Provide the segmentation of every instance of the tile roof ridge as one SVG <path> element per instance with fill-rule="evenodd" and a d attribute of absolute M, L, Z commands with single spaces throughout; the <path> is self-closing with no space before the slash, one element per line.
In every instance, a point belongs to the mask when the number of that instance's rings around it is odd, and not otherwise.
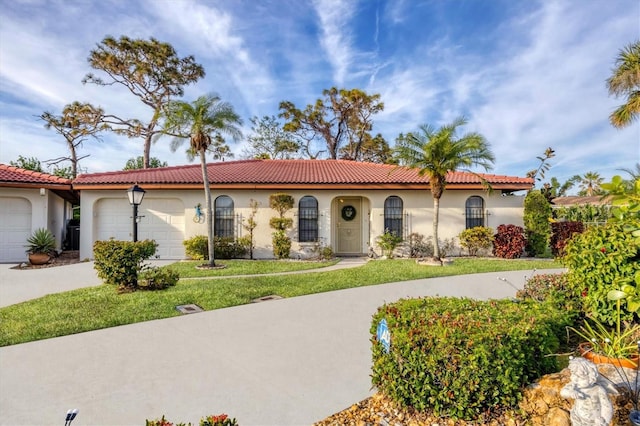
<path fill-rule="evenodd" d="M 59 183 L 70 184 L 71 180 L 69 179 L 43 172 L 40 172 L 2 163 L 0 163 L 0 170 L 4 170 L 17 173 L 24 175 L 47 180 Z"/>

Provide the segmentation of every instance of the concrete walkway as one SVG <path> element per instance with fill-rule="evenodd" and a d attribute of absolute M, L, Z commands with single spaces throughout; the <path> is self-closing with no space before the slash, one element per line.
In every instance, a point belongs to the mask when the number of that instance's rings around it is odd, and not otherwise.
<path fill-rule="evenodd" d="M 241 425 L 309 425 L 371 395 L 370 372 L 370 337 L 371 317 L 379 305 L 405 297 L 438 296 L 467 296 L 480 299 L 512 297 L 532 271 L 515 271 L 418 280 L 358 288 L 247 305 L 125 326 L 0 348 L 0 425 L 63 424 L 67 408 L 79 408 L 80 413 L 72 425 L 143 425 L 145 420 L 166 415 L 170 421 L 196 423 L 205 415 L 226 413 L 236 418 Z M 66 270 L 65 280 L 82 276 L 80 270 L 66 266 L 52 269 Z M 78 264 L 88 269 L 91 264 Z M 0 284 L 5 285 L 3 272 Z"/>

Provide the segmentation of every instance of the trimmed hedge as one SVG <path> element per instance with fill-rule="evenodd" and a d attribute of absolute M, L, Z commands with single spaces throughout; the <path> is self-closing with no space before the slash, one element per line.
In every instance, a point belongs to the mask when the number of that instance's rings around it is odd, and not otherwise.
<path fill-rule="evenodd" d="M 135 242 L 112 240 L 105 240 L 101 241 L 96 241 L 93 246 L 94 260 L 94 269 L 96 269 L 98 277 L 102 279 L 107 284 L 117 285 L 119 290 L 134 290 L 138 288 L 137 277 L 142 268 L 142 262 L 148 259 L 155 254 L 158 244 L 153 240 L 147 240 Z"/>
<path fill-rule="evenodd" d="M 437 415 L 460 419 L 471 420 L 497 407 L 515 407 L 520 399 L 522 388 L 544 374 L 557 371 L 556 357 L 546 356 L 557 352 L 565 328 L 570 322 L 565 312 L 553 308 L 550 304 L 515 302 L 507 300 L 491 301 L 451 298 L 423 298 L 405 300 L 382 306 L 374 316 L 371 329 L 372 337 L 373 366 L 372 383 L 383 393 L 403 406 L 412 407 L 420 411 L 430 410 Z M 383 318 L 387 321 L 391 339 L 391 350 L 387 354 L 382 344 L 377 341 L 376 334 L 377 326 Z"/>

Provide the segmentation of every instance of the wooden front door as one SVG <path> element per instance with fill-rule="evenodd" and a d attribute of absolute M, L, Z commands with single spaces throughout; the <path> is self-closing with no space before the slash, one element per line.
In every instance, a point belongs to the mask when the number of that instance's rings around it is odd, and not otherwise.
<path fill-rule="evenodd" d="M 336 254 L 341 255 L 362 255 L 362 222 L 363 218 L 362 201 L 361 197 L 340 197 L 335 200 L 334 216 L 336 219 Z"/>

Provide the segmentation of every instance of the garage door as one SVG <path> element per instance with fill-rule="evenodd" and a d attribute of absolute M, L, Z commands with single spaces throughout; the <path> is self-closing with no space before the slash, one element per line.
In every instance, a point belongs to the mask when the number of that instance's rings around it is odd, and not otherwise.
<path fill-rule="evenodd" d="M 159 244 L 156 254 L 162 259 L 183 259 L 185 255 L 183 243 L 184 237 L 185 222 L 184 218 L 185 212 L 183 202 L 177 199 L 151 199 L 145 198 L 139 208 L 138 214 L 143 216 L 138 225 L 138 240 L 153 239 Z M 107 240 L 111 238 L 119 240 L 132 240 L 132 208 L 125 197 L 124 199 L 100 199 L 95 206 L 94 227 L 95 240 Z"/>
<path fill-rule="evenodd" d="M 31 234 L 32 209 L 30 201 L 24 198 L 16 197 L 0 197 L 0 262 L 21 262 L 26 261 L 27 257 L 25 251 L 26 240 Z"/>

